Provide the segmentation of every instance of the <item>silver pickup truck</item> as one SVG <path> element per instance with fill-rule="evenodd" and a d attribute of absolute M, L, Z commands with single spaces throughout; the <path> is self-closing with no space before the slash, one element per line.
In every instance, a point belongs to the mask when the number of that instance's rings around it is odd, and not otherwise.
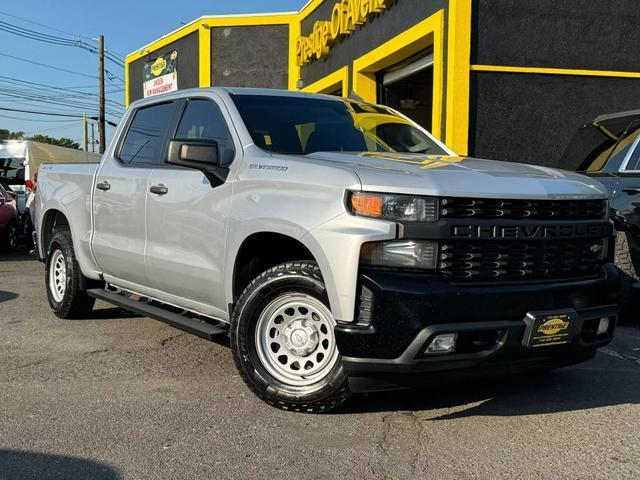
<path fill-rule="evenodd" d="M 36 200 L 36 251 L 45 264 L 47 295 L 52 310 L 61 318 L 88 318 L 97 298 L 165 322 L 205 338 L 229 334 L 232 353 L 242 378 L 257 396 L 276 407 L 309 412 L 326 411 L 342 403 L 351 392 L 403 388 L 439 376 L 554 368 L 587 360 L 612 339 L 616 323 L 619 276 L 613 265 L 613 230 L 608 217 L 607 191 L 594 179 L 548 168 L 459 157 L 408 118 L 386 107 L 332 97 L 271 90 L 212 88 L 182 91 L 132 103 L 99 165 L 42 165 Z"/>

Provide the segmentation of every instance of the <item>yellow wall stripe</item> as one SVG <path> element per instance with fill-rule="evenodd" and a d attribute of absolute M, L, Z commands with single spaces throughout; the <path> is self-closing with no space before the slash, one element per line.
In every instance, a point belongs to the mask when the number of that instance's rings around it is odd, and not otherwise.
<path fill-rule="evenodd" d="M 308 86 L 302 89 L 303 92 L 318 93 L 330 93 L 340 88 L 342 96 L 346 98 L 349 96 L 349 67 L 345 66 Z"/>
<path fill-rule="evenodd" d="M 449 0 L 447 75 L 446 128 L 446 144 L 459 155 L 468 155 L 469 131 L 470 74 L 471 19 L 472 8 L 471 0 Z"/>
<path fill-rule="evenodd" d="M 209 26 L 205 24 L 202 24 L 199 29 L 199 88 L 211 87 L 211 31 Z"/>
<path fill-rule="evenodd" d="M 506 66 L 486 65 L 472 65 L 470 69 L 474 71 L 493 72 L 515 73 L 536 74 L 567 75 L 588 76 L 609 77 L 632 78 L 640 78 L 640 72 L 616 71 L 593 70 L 583 69 L 572 69 L 556 68 L 534 67 Z"/>
<path fill-rule="evenodd" d="M 434 63 L 433 107 L 432 118 L 432 133 L 440 139 L 442 135 L 443 79 L 443 65 L 444 11 L 440 10 L 431 16 L 361 57 L 353 61 L 353 90 L 367 102 L 377 103 L 377 90 L 376 73 L 402 61 L 428 47 L 433 47 Z"/>

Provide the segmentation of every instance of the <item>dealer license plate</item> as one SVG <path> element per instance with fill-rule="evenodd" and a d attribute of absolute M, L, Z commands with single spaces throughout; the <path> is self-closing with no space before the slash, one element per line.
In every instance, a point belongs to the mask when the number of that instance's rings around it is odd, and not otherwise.
<path fill-rule="evenodd" d="M 572 341 L 577 321 L 577 313 L 573 310 L 564 310 L 555 312 L 529 312 L 525 318 L 525 322 L 527 326 L 523 340 L 524 347 L 532 348 L 539 348 L 555 346 L 567 344 Z"/>

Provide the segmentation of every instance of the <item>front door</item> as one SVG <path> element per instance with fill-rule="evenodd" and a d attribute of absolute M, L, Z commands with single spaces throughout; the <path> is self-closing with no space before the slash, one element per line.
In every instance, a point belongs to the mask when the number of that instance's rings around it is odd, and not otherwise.
<path fill-rule="evenodd" d="M 640 272 L 640 122 L 636 122 L 631 126 L 628 138 L 631 146 L 624 159 L 619 174 L 619 189 L 612 201 L 620 218 L 624 218 L 625 225 L 627 228 L 627 237 L 632 259 L 636 272 Z"/>
<path fill-rule="evenodd" d="M 154 288 L 161 292 L 160 300 L 220 318 L 227 318 L 223 283 L 223 269 L 225 253 L 225 231 L 230 204 L 232 184 L 229 180 L 224 183 L 212 181 L 199 170 L 164 165 L 153 169 L 150 179 L 150 190 L 147 203 L 147 238 L 146 265 L 148 274 Z M 192 98 L 184 104 L 184 111 L 174 138 L 178 140 L 204 139 L 217 141 L 219 149 L 219 158 L 229 165 L 233 162 L 237 151 L 221 107 L 210 98 Z"/>
<path fill-rule="evenodd" d="M 114 154 L 105 156 L 99 169 L 94 187 L 95 193 L 93 202 L 94 230 L 92 245 L 95 258 L 107 281 L 114 281 L 122 286 L 127 286 L 122 281 L 133 285 L 148 286 L 149 282 L 144 265 L 144 255 L 146 243 L 146 202 L 152 166 L 166 148 L 166 132 L 175 112 L 176 104 L 168 102 L 136 110 L 131 114 L 127 132 L 121 145 L 115 149 Z"/>

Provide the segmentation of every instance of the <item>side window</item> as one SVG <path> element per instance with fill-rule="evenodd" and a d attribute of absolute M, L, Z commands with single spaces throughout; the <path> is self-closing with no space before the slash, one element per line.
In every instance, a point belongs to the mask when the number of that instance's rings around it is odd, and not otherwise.
<path fill-rule="evenodd" d="M 178 127 L 175 137 L 176 140 L 213 140 L 217 142 L 219 149 L 219 154 L 223 165 L 228 165 L 233 161 L 235 154 L 234 144 L 226 122 L 218 106 L 212 101 L 204 99 L 195 99 L 189 101 Z"/>
<path fill-rule="evenodd" d="M 623 168 L 625 170 L 633 170 L 637 160 L 634 161 L 635 152 L 631 150 L 637 145 L 635 143 L 640 135 L 640 122 L 633 122 L 629 127 L 625 133 L 625 136 L 621 139 L 612 153 L 607 163 L 606 171 L 611 172 L 616 172 Z"/>
<path fill-rule="evenodd" d="M 174 103 L 170 102 L 143 108 L 136 111 L 120 151 L 119 158 L 124 164 L 135 166 L 150 166 L 154 163 L 158 163 L 158 157 L 163 147 L 164 134 L 171 122 L 174 111 Z"/>

